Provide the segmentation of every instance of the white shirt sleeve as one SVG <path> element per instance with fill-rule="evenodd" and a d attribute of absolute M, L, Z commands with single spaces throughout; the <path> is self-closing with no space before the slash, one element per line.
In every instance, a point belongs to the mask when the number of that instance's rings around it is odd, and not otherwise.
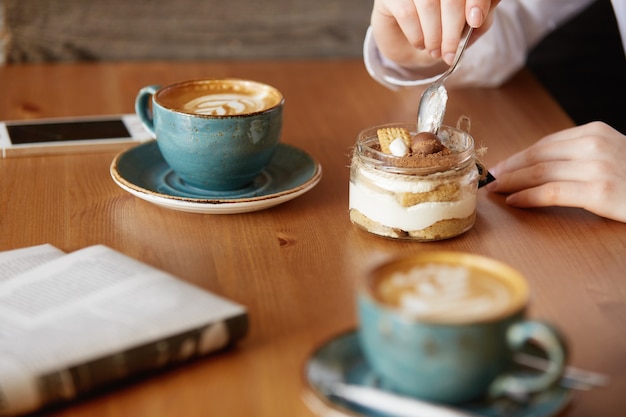
<path fill-rule="evenodd" d="M 542 38 L 566 20 L 590 4 L 594 0 L 504 0 L 495 8 L 493 24 L 487 32 L 467 49 L 455 72 L 448 78 L 447 86 L 463 86 L 496 87 L 505 82 L 524 66 L 527 54 Z M 404 69 L 382 55 L 377 47 L 370 28 L 367 32 L 364 43 L 364 60 L 367 70 L 374 79 L 391 89 L 396 89 L 403 86 L 413 86 L 427 84 L 439 77 L 423 78 L 418 71 Z"/>

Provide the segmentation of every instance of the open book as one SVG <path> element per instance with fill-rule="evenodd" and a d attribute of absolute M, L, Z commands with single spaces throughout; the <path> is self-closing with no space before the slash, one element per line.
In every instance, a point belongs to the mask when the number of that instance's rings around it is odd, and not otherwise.
<path fill-rule="evenodd" d="M 67 254 L 49 244 L 0 253 L 0 416 L 10 416 L 30 412 L 51 404 L 67 401 L 114 382 L 226 348 L 245 336 L 248 328 L 248 315 L 245 307 L 184 282 L 166 273 L 102 245 L 93 246 Z"/>

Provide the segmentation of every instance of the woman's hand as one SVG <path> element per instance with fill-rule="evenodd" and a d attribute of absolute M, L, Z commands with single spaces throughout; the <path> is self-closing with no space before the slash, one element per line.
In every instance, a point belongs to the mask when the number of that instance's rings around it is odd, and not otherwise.
<path fill-rule="evenodd" d="M 519 207 L 564 206 L 583 208 L 600 216 L 626 223 L 626 136 L 602 122 L 593 122 L 588 124 L 568 129 L 546 136 L 528 148 L 506 159 L 490 169 L 497 180 L 486 187 L 491 191 L 510 194 L 506 200 L 509 205 Z"/>
<path fill-rule="evenodd" d="M 383 55 L 400 65 L 409 68 L 429 67 L 443 63 L 451 65 L 459 43 L 462 30 L 466 22 L 471 26 L 477 29 L 471 39 L 475 39 L 490 26 L 492 10 L 501 0 L 375 0 L 371 18 L 371 23 L 376 44 Z"/>

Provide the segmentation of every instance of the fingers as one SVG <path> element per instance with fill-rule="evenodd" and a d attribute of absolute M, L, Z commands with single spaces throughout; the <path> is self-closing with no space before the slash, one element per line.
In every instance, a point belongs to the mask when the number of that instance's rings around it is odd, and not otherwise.
<path fill-rule="evenodd" d="M 422 28 L 425 48 L 429 51 L 433 58 L 442 58 L 449 66 L 453 62 L 460 40 L 462 32 L 467 20 L 472 18 L 472 24 L 478 27 L 482 25 L 489 11 L 491 0 L 414 0 Z"/>
<path fill-rule="evenodd" d="M 376 44 L 383 55 L 401 65 L 409 67 L 413 65 L 419 65 L 416 56 L 420 56 L 422 60 L 427 60 L 432 62 L 423 62 L 427 66 L 433 64 L 432 59 L 427 53 L 421 53 L 424 49 L 423 35 L 413 0 L 376 0 L 371 14 L 371 25 Z"/>
<path fill-rule="evenodd" d="M 545 206 L 565 206 L 582 207 L 591 210 L 591 205 L 612 198 L 612 194 L 620 187 L 626 190 L 626 186 L 621 186 L 621 176 L 616 173 L 615 167 L 611 162 L 600 160 L 591 160 L 587 161 L 554 161 L 542 163 L 499 175 L 496 180 L 486 187 L 491 191 L 502 193 L 511 193 L 507 200 L 508 204 L 520 207 Z"/>
<path fill-rule="evenodd" d="M 545 138 L 525 150 L 513 155 L 490 169 L 493 175 L 497 178 L 495 182 L 489 184 L 488 189 L 498 192 L 510 193 L 552 182 L 583 182 L 602 178 L 606 172 L 615 172 L 616 168 L 612 157 L 610 144 L 605 142 L 602 138 L 584 137 L 563 141 L 556 135 Z"/>
<path fill-rule="evenodd" d="M 506 199 L 507 204 L 516 207 L 524 208 L 535 207 L 548 207 L 552 206 L 573 207 L 586 208 L 588 196 L 591 191 L 591 184 L 580 182 L 550 182 L 536 187 L 524 189 L 518 192 L 509 195 Z"/>
<path fill-rule="evenodd" d="M 528 148 L 513 155 L 494 166 L 491 170 L 494 175 L 499 178 L 509 173 L 517 171 L 526 168 L 533 167 L 537 170 L 543 169 L 542 163 L 564 161 L 581 161 L 601 158 L 605 151 L 599 151 L 599 147 L 606 146 L 600 143 L 604 140 L 597 137 L 595 141 L 585 136 L 570 138 L 566 140 L 561 138 L 559 134 L 547 136 Z"/>
<path fill-rule="evenodd" d="M 497 179 L 486 187 L 492 191 L 506 193 L 510 193 L 506 200 L 508 204 L 519 207 L 567 206 L 583 208 L 598 215 L 620 221 L 626 222 L 626 167 L 623 163 L 626 158 L 626 136 L 603 123 L 596 122 L 568 129 L 546 136 L 530 147 L 510 157 L 490 169 Z"/>
<path fill-rule="evenodd" d="M 531 188 L 552 182 L 574 181 L 579 182 L 583 182 L 589 178 L 595 170 L 593 164 L 589 167 L 581 166 L 581 163 L 569 161 L 555 161 L 551 162 L 540 163 L 518 169 L 508 172 L 493 174 L 497 178 L 495 182 L 491 183 L 489 189 L 493 191 L 504 193 L 510 193 L 519 191 L 527 188 Z"/>
<path fill-rule="evenodd" d="M 425 48 L 426 48 L 433 58 L 441 58 L 442 24 L 442 8 L 437 0 L 415 0 L 418 17 L 422 28 Z M 453 0 L 457 2 L 460 0 Z"/>
<path fill-rule="evenodd" d="M 498 178 L 508 173 L 537 165 L 536 169 L 541 169 L 541 163 L 564 161 L 574 161 L 578 163 L 589 161 L 608 162 L 612 164 L 618 159 L 617 155 L 626 154 L 626 143 L 623 135 L 603 123 L 596 122 L 563 130 L 550 135 L 546 136 L 528 148 L 513 155 L 491 168 L 491 172 Z M 577 171 L 576 167 L 572 167 L 571 172 Z"/>
<path fill-rule="evenodd" d="M 418 49 L 424 49 L 425 47 L 423 25 L 419 17 L 418 13 L 412 0 L 399 0 L 392 3 L 389 12 L 395 20 L 409 43 L 414 47 Z"/>
<path fill-rule="evenodd" d="M 520 208 L 543 207 L 557 206 L 566 207 L 575 207 L 584 209 L 599 216 L 626 223 L 626 189 L 620 181 L 608 180 L 600 181 L 576 182 L 553 182 L 530 188 L 509 195 L 506 199 L 507 204 Z"/>
<path fill-rule="evenodd" d="M 491 8 L 495 7 L 499 1 L 471 0 L 467 0 L 465 7 L 465 18 L 468 24 L 469 25 L 474 28 L 478 28 L 484 24 L 487 17 Z"/>
<path fill-rule="evenodd" d="M 379 49 L 383 51 L 398 49 L 401 44 L 420 50 L 425 50 L 435 59 L 443 58 L 447 65 L 451 64 L 458 46 L 463 28 L 466 23 L 476 28 L 481 27 L 490 18 L 490 12 L 499 0 L 375 0 L 372 16 L 372 24 Z"/>
<path fill-rule="evenodd" d="M 462 30 L 465 25 L 465 9 L 463 6 L 464 1 L 458 2 L 459 1 L 444 0 L 441 4 L 442 12 L 441 29 L 440 55 L 449 66 L 453 62 L 455 54 L 459 44 Z"/>

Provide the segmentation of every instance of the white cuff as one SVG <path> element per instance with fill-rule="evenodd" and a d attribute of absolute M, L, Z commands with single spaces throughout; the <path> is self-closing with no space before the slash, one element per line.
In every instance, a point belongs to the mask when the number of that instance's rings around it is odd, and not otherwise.
<path fill-rule="evenodd" d="M 392 61 L 382 56 L 377 46 L 370 26 L 366 33 L 363 49 L 364 64 L 371 77 L 389 89 L 396 90 L 402 87 L 409 87 L 422 85 L 431 83 L 438 79 L 441 74 L 436 75 L 428 78 L 422 78 L 416 73 L 401 67 Z"/>

